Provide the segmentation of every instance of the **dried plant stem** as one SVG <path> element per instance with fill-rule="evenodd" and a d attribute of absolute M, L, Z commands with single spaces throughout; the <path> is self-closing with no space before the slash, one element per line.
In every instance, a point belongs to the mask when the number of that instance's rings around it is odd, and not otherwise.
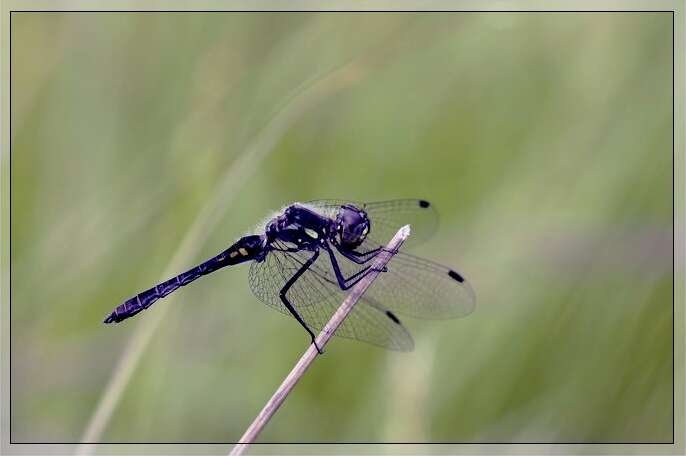
<path fill-rule="evenodd" d="M 399 230 L 388 244 L 385 251 L 381 251 L 377 256 L 369 273 L 353 287 L 349 294 L 316 338 L 316 342 L 319 347 L 323 348 L 359 300 L 393 256 L 394 252 L 400 247 L 410 234 L 410 228 L 408 224 Z M 232 455 L 242 455 L 255 440 L 261 431 L 276 412 L 319 353 L 312 343 L 250 426 L 230 453 Z"/>

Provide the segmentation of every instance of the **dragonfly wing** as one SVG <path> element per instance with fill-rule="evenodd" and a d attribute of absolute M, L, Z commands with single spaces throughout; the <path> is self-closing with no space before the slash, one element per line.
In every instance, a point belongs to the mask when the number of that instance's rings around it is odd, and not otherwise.
<path fill-rule="evenodd" d="M 400 251 L 393 256 L 386 266 L 387 271 L 381 274 L 363 296 L 370 304 L 377 305 L 411 317 L 431 319 L 461 318 L 468 315 L 474 310 L 476 299 L 473 288 L 460 272 L 438 263 Z M 372 264 L 373 260 L 363 265 L 357 264 L 337 254 L 336 258 L 344 277 L 350 277 L 366 266 Z M 329 263 L 316 263 L 316 269 L 319 275 L 336 284 L 336 278 Z M 366 252 L 380 246 L 372 241 L 365 241 L 359 248 L 359 252 Z"/>
<path fill-rule="evenodd" d="M 314 330 L 322 330 L 348 294 L 341 290 L 333 275 L 328 255 L 322 251 L 312 267 L 299 278 L 287 292 L 287 298 L 306 323 Z M 412 337 L 396 316 L 379 303 L 360 300 L 335 333 L 339 336 L 359 340 L 393 350 L 410 351 L 415 346 Z M 281 252 L 273 251 L 268 254 L 264 261 L 252 263 L 250 270 L 250 286 L 253 292 L 261 301 L 285 314 L 291 315 L 279 298 L 279 293 L 285 284 L 313 254 L 312 252 Z"/>
<path fill-rule="evenodd" d="M 386 266 L 387 270 L 378 277 L 364 295 L 364 299 L 371 305 L 416 318 L 435 319 L 461 318 L 471 313 L 475 307 L 476 298 L 472 287 L 463 274 L 453 269 L 435 262 L 399 251 L 395 254 Z M 362 268 L 372 264 L 374 260 L 362 265 L 357 264 L 336 253 L 336 258 L 344 278 L 358 273 Z M 337 283 L 330 261 L 322 262 L 320 258 L 313 268 L 318 274 L 333 284 Z M 380 246 L 372 241 L 365 241 L 358 250 L 363 253 Z"/>
<path fill-rule="evenodd" d="M 396 233 L 400 227 L 409 224 L 413 233 L 408 240 L 410 245 L 426 241 L 435 234 L 438 223 L 438 214 L 434 206 L 427 201 L 415 199 L 400 199 L 394 200 L 368 203 L 364 208 L 372 222 L 370 230 L 371 239 L 382 245 L 386 244 Z"/>
<path fill-rule="evenodd" d="M 436 319 L 459 318 L 467 316 L 474 310 L 476 299 L 473 288 L 461 272 L 438 263 L 400 251 L 395 254 L 386 266 L 387 270 L 378 277 L 364 295 L 369 304 L 416 318 Z M 328 254 L 323 250 L 309 272 L 315 273 L 320 280 L 324 280 L 330 292 L 341 293 Z M 361 265 L 353 262 L 336 252 L 334 256 L 344 277 L 351 277 L 373 263 L 373 260 Z M 281 265 L 280 270 L 287 271 L 280 283 L 284 284 L 312 254 L 311 252 L 298 252 L 291 255 L 294 261 Z M 323 300 L 317 293 L 323 293 L 324 287 L 318 287 L 308 295 L 299 297 L 301 305 L 309 305 Z M 379 246 L 372 241 L 365 241 L 360 247 L 359 251 L 364 252 Z M 276 293 L 278 304 L 282 305 Z"/>
<path fill-rule="evenodd" d="M 379 276 L 365 294 L 364 298 L 372 305 L 416 318 L 435 319 L 460 318 L 470 314 L 475 308 L 476 298 L 472 287 L 463 274 L 454 269 L 435 262 L 400 251 L 395 254 L 386 266 L 387 270 Z M 318 259 L 311 267 L 311 272 L 316 272 L 317 276 L 325 281 L 333 291 L 341 292 L 328 255 L 323 250 Z M 351 277 L 373 263 L 373 259 L 364 264 L 357 264 L 344 257 L 334 249 L 336 260 L 344 277 Z M 290 268 L 283 283 L 295 273 L 299 267 L 311 256 L 311 252 L 298 252 L 293 255 L 297 260 L 297 264 L 285 266 Z M 359 248 L 360 252 L 369 251 L 380 246 L 372 241 L 365 241 Z M 317 302 L 317 298 L 312 295 L 310 301 L 303 299 L 303 303 Z"/>
<path fill-rule="evenodd" d="M 464 276 L 455 270 L 429 260 L 404 253 L 399 251 L 390 261 L 387 266 L 388 271 L 381 274 L 365 294 L 365 298 L 399 313 L 417 318 L 436 319 L 459 318 L 469 315 L 475 308 L 476 299 L 473 289 Z"/>
<path fill-rule="evenodd" d="M 335 217 L 341 205 L 349 204 L 364 210 L 370 219 L 371 223 L 368 239 L 379 245 L 384 245 L 390 240 L 400 227 L 409 224 L 413 233 L 405 244 L 409 246 L 415 245 L 427 240 L 435 233 L 438 222 L 438 215 L 434 207 L 428 201 L 417 199 L 399 199 L 393 200 L 367 203 L 355 201 L 339 200 L 322 200 L 310 201 L 304 204 L 314 209 L 321 214 L 331 218 Z"/>

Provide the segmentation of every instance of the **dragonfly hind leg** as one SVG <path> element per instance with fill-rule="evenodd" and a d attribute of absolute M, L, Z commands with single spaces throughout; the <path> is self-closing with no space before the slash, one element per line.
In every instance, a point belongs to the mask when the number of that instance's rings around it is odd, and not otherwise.
<path fill-rule="evenodd" d="M 315 335 L 289 301 L 286 295 L 288 291 L 293 285 L 307 270 L 316 260 L 319 255 L 319 250 L 317 249 L 311 258 L 304 263 L 300 268 L 286 283 L 279 293 L 279 296 L 282 302 L 287 309 L 293 316 L 305 329 L 311 337 L 312 343 L 315 347 L 320 355 L 324 353 L 317 344 Z"/>

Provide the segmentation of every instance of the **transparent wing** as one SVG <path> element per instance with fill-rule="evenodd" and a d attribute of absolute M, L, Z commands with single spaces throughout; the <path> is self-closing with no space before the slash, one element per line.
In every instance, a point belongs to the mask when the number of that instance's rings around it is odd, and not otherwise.
<path fill-rule="evenodd" d="M 365 294 L 365 299 L 373 303 L 378 303 L 396 312 L 416 318 L 437 319 L 460 318 L 468 315 L 474 310 L 476 301 L 474 292 L 471 286 L 464 276 L 455 270 L 434 262 L 398 251 L 390 261 L 387 266 L 388 271 L 381 274 Z"/>
<path fill-rule="evenodd" d="M 301 276 L 289 290 L 286 295 L 290 302 L 308 325 L 314 330 L 321 330 L 329 320 L 347 295 L 346 291 L 341 290 L 335 279 L 328 254 L 322 250 L 317 260 L 308 271 Z M 337 330 L 335 335 L 371 343 L 385 348 L 401 351 L 411 351 L 414 347 L 413 339 L 397 318 L 380 304 L 364 299 L 359 302 Z M 261 262 L 254 262 L 251 266 L 249 276 L 251 290 L 261 301 L 285 314 L 291 315 L 279 298 L 279 293 L 285 284 L 314 253 L 306 251 L 294 252 L 279 252 L 273 251 Z M 277 247 L 286 247 L 277 243 Z"/>
<path fill-rule="evenodd" d="M 464 317 L 473 311 L 475 304 L 475 297 L 472 287 L 461 274 L 453 269 L 419 257 L 398 252 L 387 265 L 387 270 L 378 277 L 335 334 L 341 336 L 360 340 L 394 350 L 407 351 L 414 347 L 411 336 L 392 312 L 396 312 L 417 318 L 440 319 Z M 327 251 L 321 250 L 318 258 L 311 267 L 289 290 L 287 297 L 309 326 L 319 330 L 326 324 L 347 294 L 339 287 Z M 279 292 L 285 284 L 313 254 L 312 252 L 271 252 L 263 262 L 252 264 L 250 271 L 250 285 L 254 294 L 268 305 L 286 314 L 291 315 L 279 298 Z M 335 258 L 345 278 L 357 273 L 370 264 L 358 265 L 336 253 Z"/>
<path fill-rule="evenodd" d="M 387 265 L 387 271 L 381 274 L 363 296 L 368 304 L 416 318 L 435 319 L 461 318 L 471 313 L 475 307 L 476 298 L 472 287 L 460 272 L 435 262 L 399 251 L 393 256 Z M 373 263 L 373 259 L 362 265 L 354 263 L 336 252 L 336 260 L 344 277 L 350 277 Z M 322 263 L 321 259 L 315 264 L 317 273 L 328 281 L 337 283 L 330 261 Z M 379 245 L 366 240 L 358 249 L 362 253 L 379 247 Z M 325 251 L 320 256 L 328 257 Z"/>
<path fill-rule="evenodd" d="M 409 224 L 412 230 L 412 234 L 405 245 L 412 246 L 427 240 L 435 233 L 438 222 L 438 215 L 434 207 L 428 201 L 417 199 L 402 199 L 367 203 L 355 201 L 339 200 L 333 200 L 317 200 L 304 203 L 318 212 L 331 218 L 335 217 L 341 205 L 349 204 L 364 210 L 368 214 L 371 224 L 368 239 L 380 245 L 384 245 L 390 240 L 400 227 Z"/>

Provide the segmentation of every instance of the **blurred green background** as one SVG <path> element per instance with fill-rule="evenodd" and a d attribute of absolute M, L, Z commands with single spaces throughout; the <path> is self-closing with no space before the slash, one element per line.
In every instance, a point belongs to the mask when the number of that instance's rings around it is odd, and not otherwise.
<path fill-rule="evenodd" d="M 309 339 L 296 322 L 262 305 L 249 291 L 246 266 L 222 270 L 197 282 L 121 326 L 105 327 L 100 320 L 123 300 L 158 282 L 167 267 L 178 273 L 219 252 L 277 208 L 292 201 L 325 198 L 372 200 L 419 196 L 434 202 L 442 217 L 437 237 L 414 252 L 459 268 L 477 292 L 477 311 L 465 319 L 441 322 L 404 320 L 415 336 L 417 349 L 409 354 L 388 352 L 359 342 L 336 339 L 311 369 L 261 436 L 263 442 L 472 441 L 658 442 L 672 440 L 672 14 L 513 14 L 246 14 L 69 14 L 12 13 L 12 441 L 78 441 L 134 332 L 164 306 L 168 308 L 100 439 L 104 441 L 224 442 L 237 440 L 306 347 Z"/>

